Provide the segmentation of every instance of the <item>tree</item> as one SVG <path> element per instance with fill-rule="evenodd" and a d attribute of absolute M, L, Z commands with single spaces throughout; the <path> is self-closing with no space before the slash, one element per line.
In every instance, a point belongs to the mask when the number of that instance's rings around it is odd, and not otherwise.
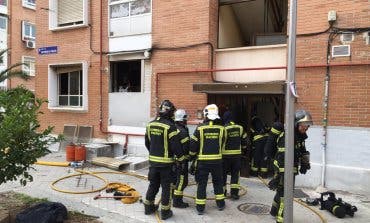
<path fill-rule="evenodd" d="M 49 153 L 48 146 L 52 143 L 59 141 L 59 137 L 54 137 L 50 135 L 53 128 L 50 126 L 43 130 L 39 130 L 40 126 L 37 115 L 41 114 L 40 107 L 46 101 L 35 97 L 32 91 L 20 86 L 12 89 L 0 91 L 0 171 L 0 185 L 8 181 L 19 180 L 22 185 L 26 185 L 28 180 L 32 182 L 33 178 L 28 171 L 33 168 L 31 165 L 35 163 L 37 159 Z M 25 64 L 17 63 L 0 72 L 0 82 L 15 76 L 27 79 L 28 75 L 24 72 L 20 70 L 15 70 L 15 68 Z M 0 61 L 3 60 L 3 54 L 9 50 L 2 50 L 0 53 Z"/>
<path fill-rule="evenodd" d="M 13 77 L 19 77 L 26 80 L 29 79 L 29 75 L 25 72 L 20 69 L 21 70 L 17 70 L 14 68 L 17 68 L 23 65 L 28 66 L 27 64 L 21 63 L 17 63 L 10 66 L 4 70 L 0 71 L 0 83 L 7 79 L 9 79 Z M 0 50 L 0 63 L 3 63 L 4 59 L 4 56 L 9 50 L 10 49 Z"/>

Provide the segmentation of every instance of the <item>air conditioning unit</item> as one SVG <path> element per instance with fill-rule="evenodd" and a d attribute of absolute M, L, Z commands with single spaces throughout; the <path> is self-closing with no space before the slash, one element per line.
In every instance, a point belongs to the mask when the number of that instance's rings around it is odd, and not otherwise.
<path fill-rule="evenodd" d="M 26 42 L 25 40 L 25 44 L 26 48 L 31 48 L 31 49 L 35 48 L 35 41 L 31 40 L 27 40 Z"/>
<path fill-rule="evenodd" d="M 344 57 L 351 56 L 351 54 L 350 45 L 335 45 L 337 46 L 332 46 L 332 57 Z"/>

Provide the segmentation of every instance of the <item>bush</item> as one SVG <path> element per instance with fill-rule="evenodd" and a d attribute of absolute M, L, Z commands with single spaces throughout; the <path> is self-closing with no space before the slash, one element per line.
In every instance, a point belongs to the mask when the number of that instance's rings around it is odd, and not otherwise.
<path fill-rule="evenodd" d="M 48 146 L 52 143 L 54 143 L 60 139 L 50 136 L 53 128 L 50 126 L 43 130 L 39 129 L 40 125 L 38 119 L 38 115 L 41 114 L 40 110 L 41 105 L 46 101 L 35 97 L 31 91 L 21 86 L 16 88 L 5 91 L 0 91 L 0 126 L 1 124 L 0 133 L 0 185 L 8 181 L 20 180 L 21 185 L 26 185 L 28 181 L 32 181 L 33 179 L 29 172 L 31 165 L 35 163 L 37 159 L 49 153 Z"/>

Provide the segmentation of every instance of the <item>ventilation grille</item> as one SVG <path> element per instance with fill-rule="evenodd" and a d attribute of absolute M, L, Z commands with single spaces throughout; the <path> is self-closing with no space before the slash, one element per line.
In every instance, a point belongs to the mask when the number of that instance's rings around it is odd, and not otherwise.
<path fill-rule="evenodd" d="M 350 53 L 350 45 L 339 45 L 337 46 L 333 46 L 332 49 L 332 57 L 344 57 L 352 55 Z"/>
<path fill-rule="evenodd" d="M 342 43 L 349 43 L 353 41 L 354 39 L 354 34 L 352 33 L 343 33 L 342 35 L 341 33 L 340 39 Z"/>

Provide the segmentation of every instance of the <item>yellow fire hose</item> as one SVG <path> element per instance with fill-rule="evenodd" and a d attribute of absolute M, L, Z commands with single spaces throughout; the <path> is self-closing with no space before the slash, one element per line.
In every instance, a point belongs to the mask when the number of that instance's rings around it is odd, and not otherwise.
<path fill-rule="evenodd" d="M 129 172 L 108 171 L 104 171 L 92 172 L 75 169 L 78 173 L 70 175 L 60 178 L 56 180 L 51 183 L 51 188 L 59 192 L 73 194 L 83 194 L 97 192 L 103 190 L 108 186 L 109 182 L 104 178 L 96 174 L 122 174 L 132 176 L 140 179 L 147 180 L 147 177 L 145 176 Z M 90 175 L 99 179 L 103 181 L 105 185 L 100 188 L 94 190 L 86 191 L 82 191 L 78 192 L 74 191 L 62 190 L 56 187 L 55 184 L 63 180 L 68 178 L 82 175 Z M 318 216 L 323 223 L 327 223 L 327 220 L 317 211 L 298 199 L 294 199 L 294 201 L 306 208 L 310 210 Z M 67 167 L 71 163 L 65 162 L 56 162 L 42 161 L 38 161 L 34 164 L 43 165 L 56 166 Z M 247 188 L 240 186 L 241 191 L 240 196 L 244 196 L 247 192 Z M 196 197 L 191 195 L 184 194 L 183 196 L 189 198 L 196 199 Z M 155 216 L 158 222 L 161 222 L 159 215 L 157 210 Z M 263 179 L 259 177 L 260 181 L 267 186 L 267 182 Z M 215 198 L 205 198 L 208 200 L 215 200 Z M 196 185 L 195 183 L 187 185 L 190 186 Z M 159 204 L 160 200 L 156 203 Z"/>

